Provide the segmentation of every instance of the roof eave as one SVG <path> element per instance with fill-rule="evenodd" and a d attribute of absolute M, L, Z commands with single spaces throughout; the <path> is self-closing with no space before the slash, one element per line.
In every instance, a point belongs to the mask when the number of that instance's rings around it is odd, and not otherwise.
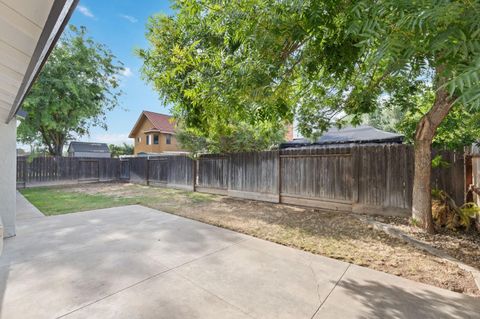
<path fill-rule="evenodd" d="M 53 49 L 64 29 L 77 5 L 80 0 L 54 0 L 53 5 L 38 41 L 17 94 L 15 98 L 6 123 L 9 123 L 14 117 L 39 74 L 48 57 Z"/>
<path fill-rule="evenodd" d="M 145 133 L 156 133 L 169 134 L 174 135 L 175 133 L 174 131 L 170 131 L 158 130 L 146 130 L 142 132 Z"/>
<path fill-rule="evenodd" d="M 130 133 L 128 137 L 131 138 L 135 138 L 134 132 L 136 132 L 138 125 L 139 125 L 142 118 L 144 115 L 148 120 L 148 118 L 145 113 L 145 111 L 142 111 L 142 112 L 138 118 Z"/>

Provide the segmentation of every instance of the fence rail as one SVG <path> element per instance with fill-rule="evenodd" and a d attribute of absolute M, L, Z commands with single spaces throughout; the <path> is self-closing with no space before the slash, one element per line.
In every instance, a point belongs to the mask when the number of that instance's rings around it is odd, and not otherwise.
<path fill-rule="evenodd" d="M 92 159 L 49 157 L 36 158 L 30 161 L 23 157 L 18 157 L 17 174 L 17 186 L 35 185 L 55 182 L 102 181 L 114 180 L 184 189 L 250 199 L 323 208 L 344 211 L 385 214 L 406 214 L 411 210 L 412 200 L 414 165 L 413 147 L 406 145 L 356 145 L 350 146 L 289 149 L 277 151 L 242 153 L 223 155 L 205 155 L 194 161 L 186 155 L 146 157 L 138 157 L 123 159 Z M 444 162 L 449 164 L 432 169 L 432 186 L 447 191 L 460 204 L 464 203 L 465 190 L 465 167 L 464 156 L 460 152 L 433 152 L 433 156 L 441 155 Z"/>

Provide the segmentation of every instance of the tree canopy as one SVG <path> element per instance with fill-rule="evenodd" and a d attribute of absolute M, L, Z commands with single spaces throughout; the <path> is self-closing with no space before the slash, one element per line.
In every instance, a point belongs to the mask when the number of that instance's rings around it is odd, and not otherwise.
<path fill-rule="evenodd" d="M 134 149 L 133 145 L 128 144 L 124 142 L 122 145 L 109 144 L 109 148 L 111 153 L 111 157 L 118 157 L 122 155 L 133 155 L 134 153 Z"/>
<path fill-rule="evenodd" d="M 308 137 L 315 137 L 333 123 L 341 124 L 348 120 L 354 124 L 360 123 L 364 115 L 380 108 L 383 100 L 396 99 L 405 112 L 413 110 L 405 88 L 416 88 L 427 83 L 435 93 L 431 104 L 417 121 L 415 131 L 415 171 L 413 201 L 413 217 L 432 232 L 430 183 L 431 153 L 430 148 L 438 127 L 454 106 L 459 105 L 468 112 L 479 109 L 480 102 L 480 1 L 460 0 L 358 0 L 294 0 L 290 1 L 260 0 L 231 1 L 223 0 L 178 0 L 173 3 L 174 16 L 154 15 L 146 26 L 150 48 L 137 52 L 144 60 L 143 73 L 165 100 L 173 106 L 173 111 L 186 128 L 195 128 L 207 136 L 221 136 L 230 123 L 243 121 L 252 125 L 267 123 L 276 125 L 296 119 L 300 133 Z"/>
<path fill-rule="evenodd" d="M 254 125 L 250 125 L 244 122 L 232 124 L 225 129 L 225 133 L 217 138 L 216 136 L 206 136 L 194 128 L 179 129 L 176 136 L 183 149 L 189 151 L 194 157 L 201 153 L 230 153 L 254 151 L 261 151 L 271 149 L 278 146 L 284 139 L 286 132 L 286 128 L 275 125 L 266 125 L 265 123 Z"/>
<path fill-rule="evenodd" d="M 447 79 L 442 84 L 458 101 L 473 107 L 478 106 L 480 94 L 478 86 L 478 60 L 480 23 L 477 18 L 479 7 L 478 1 L 334 1 L 262 1 L 258 0 L 238 1 L 186 0 L 174 2 L 175 16 L 156 15 L 150 18 L 147 28 L 147 37 L 152 47 L 138 52 L 144 60 L 143 72 L 146 79 L 151 81 L 167 102 L 172 104 L 175 115 L 184 120 L 187 127 L 195 127 L 205 132 L 222 131 L 229 122 L 243 120 L 250 123 L 292 121 L 295 114 L 300 132 L 306 136 L 313 136 L 347 116 L 354 123 L 360 123 L 362 114 L 373 112 L 378 106 L 380 97 L 399 95 L 397 82 L 407 82 L 414 87 L 421 82 L 433 82 L 437 72 Z"/>
<path fill-rule="evenodd" d="M 406 95 L 409 103 L 404 103 L 398 102 L 396 98 L 389 99 L 383 103 L 374 112 L 367 115 L 365 119 L 365 123 L 374 127 L 391 132 L 401 133 L 405 136 L 404 143 L 414 143 L 416 127 L 417 124 L 430 108 L 436 95 L 432 88 L 418 87 L 408 91 Z M 436 149 L 459 150 L 466 146 L 472 145 L 480 140 L 480 112 L 473 110 L 467 110 L 463 104 L 456 104 L 437 129 L 432 145 Z M 411 104 L 409 107 L 405 108 L 407 104 Z"/>
<path fill-rule="evenodd" d="M 51 155 L 62 155 L 63 147 L 68 140 L 88 134 L 90 127 L 98 126 L 106 129 L 105 116 L 107 111 L 111 110 L 118 105 L 118 97 L 121 93 L 119 89 L 119 72 L 123 69 L 122 65 L 105 45 L 96 42 L 87 36 L 86 28 L 70 26 L 69 31 L 64 34 L 54 49 L 35 83 L 32 87 L 22 106 L 27 113 L 27 117 L 23 120 L 18 128 L 18 139 L 25 143 L 39 142 L 45 146 Z"/>

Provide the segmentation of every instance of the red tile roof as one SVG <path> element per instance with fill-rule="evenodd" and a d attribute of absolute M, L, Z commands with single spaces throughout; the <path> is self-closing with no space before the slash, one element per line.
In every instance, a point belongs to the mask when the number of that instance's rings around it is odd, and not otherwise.
<path fill-rule="evenodd" d="M 172 120 L 172 116 L 153 112 L 147 111 L 143 111 L 143 114 L 149 119 L 153 126 L 154 127 L 150 130 L 158 130 L 162 132 L 165 132 L 174 133 L 175 129 L 175 126 L 173 121 Z"/>
<path fill-rule="evenodd" d="M 175 133 L 175 124 L 172 120 L 172 116 L 153 112 L 147 111 L 143 111 L 139 117 L 132 130 L 129 137 L 134 137 L 133 135 L 142 121 L 141 121 L 144 116 L 150 121 L 153 126 L 149 131 L 158 131 L 166 133 Z"/>

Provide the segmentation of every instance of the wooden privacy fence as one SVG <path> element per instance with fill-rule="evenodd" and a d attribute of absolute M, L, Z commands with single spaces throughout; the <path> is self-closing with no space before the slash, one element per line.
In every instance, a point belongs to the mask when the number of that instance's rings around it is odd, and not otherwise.
<path fill-rule="evenodd" d="M 363 145 L 291 149 L 277 151 L 220 155 L 207 155 L 199 158 L 196 167 L 196 191 L 227 195 L 236 197 L 346 211 L 387 214 L 407 214 L 411 211 L 414 168 L 413 146 L 392 144 L 390 145 Z M 451 152 L 434 152 L 433 155 L 440 155 L 448 165 L 432 169 L 432 186 L 446 191 L 460 204 L 464 203 L 465 181 L 463 153 Z"/>
<path fill-rule="evenodd" d="M 278 203 L 294 204 L 335 210 L 385 214 L 405 214 L 411 211 L 414 167 L 413 146 L 393 144 L 391 145 L 354 145 L 291 149 L 276 151 L 241 153 L 222 155 L 205 155 L 194 161 L 186 155 L 139 157 L 120 159 L 44 158 L 37 158 L 30 162 L 23 158 L 19 158 L 17 169 L 17 183 L 39 183 L 70 180 L 81 181 L 101 181 L 114 180 L 170 187 Z M 434 152 L 434 155 L 441 155 L 446 165 L 432 169 L 432 186 L 447 191 L 459 205 L 464 202 L 465 190 L 465 166 L 463 154 L 454 152 Z"/>
<path fill-rule="evenodd" d="M 193 167 L 196 191 L 226 195 L 236 197 L 346 211 L 388 214 L 407 214 L 411 211 L 414 168 L 413 146 L 392 144 L 390 145 L 366 145 L 289 149 L 278 151 L 201 156 Z M 460 204 L 464 203 L 465 187 L 464 160 L 463 153 L 434 151 L 433 155 L 441 155 L 446 165 L 432 169 L 432 187 L 445 190 Z"/>
<path fill-rule="evenodd" d="M 62 157 L 37 157 L 33 158 L 23 157 L 17 157 L 17 187 L 21 187 L 47 185 L 94 181 L 114 181 L 119 180 L 119 171 L 120 163 L 118 159 L 106 158 L 84 158 Z"/>

